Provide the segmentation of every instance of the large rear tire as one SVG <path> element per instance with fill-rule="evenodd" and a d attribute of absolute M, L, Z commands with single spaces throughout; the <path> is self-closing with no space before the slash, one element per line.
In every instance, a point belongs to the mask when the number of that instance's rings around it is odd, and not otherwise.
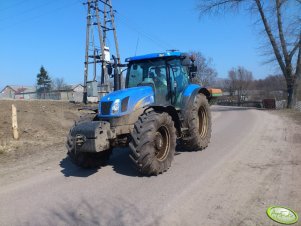
<path fill-rule="evenodd" d="M 129 144 L 131 151 L 130 156 L 134 163 L 137 167 L 140 172 L 145 175 L 157 175 L 164 172 L 168 170 L 174 157 L 176 141 L 176 131 L 174 126 L 174 122 L 169 114 L 164 112 L 160 113 L 152 110 L 147 112 L 140 116 L 137 122 L 135 123 L 133 131 L 131 134 L 132 138 Z"/>
<path fill-rule="evenodd" d="M 195 98 L 192 107 L 188 109 L 184 116 L 187 124 L 188 125 L 189 137 L 180 141 L 184 149 L 188 151 L 194 151 L 201 150 L 207 147 L 210 142 L 212 127 L 210 106 L 207 99 L 204 94 L 199 93 Z"/>

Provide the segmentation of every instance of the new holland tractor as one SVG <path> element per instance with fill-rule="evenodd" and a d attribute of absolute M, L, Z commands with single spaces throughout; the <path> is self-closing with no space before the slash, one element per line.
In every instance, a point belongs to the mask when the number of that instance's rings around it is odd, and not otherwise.
<path fill-rule="evenodd" d="M 193 58 L 187 54 L 175 51 L 173 52 L 157 53 L 127 58 L 127 73 L 125 81 L 125 89 L 115 91 L 103 97 L 99 102 L 99 106 L 95 113 L 80 119 L 70 130 L 67 141 L 68 154 L 74 163 L 85 168 L 92 168 L 105 164 L 111 154 L 114 147 L 130 147 L 130 157 L 137 168 L 143 175 L 157 175 L 166 171 L 170 167 L 174 157 L 176 145 L 187 151 L 201 150 L 207 147 L 210 141 L 211 133 L 211 115 L 209 102 L 213 96 L 211 91 L 189 81 L 195 76 L 196 70 Z"/>

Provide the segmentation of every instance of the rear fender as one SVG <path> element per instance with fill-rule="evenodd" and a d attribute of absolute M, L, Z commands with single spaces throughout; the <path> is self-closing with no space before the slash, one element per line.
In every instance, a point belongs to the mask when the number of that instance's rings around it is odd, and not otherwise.
<path fill-rule="evenodd" d="M 202 88 L 198 86 L 196 86 L 195 89 L 192 90 L 188 93 L 182 97 L 181 104 L 181 111 L 189 109 L 192 105 L 194 100 L 196 96 L 197 95 L 201 93 L 205 95 L 209 103 L 212 97 L 211 94 L 207 88 Z"/>
<path fill-rule="evenodd" d="M 185 95 L 183 95 L 181 102 L 181 113 L 184 118 L 185 119 L 185 116 L 188 115 L 191 110 L 191 108 L 193 105 L 194 100 L 197 95 L 201 93 L 205 95 L 209 103 L 211 99 L 211 95 L 208 89 L 203 87 L 198 86 L 193 84 L 194 85 L 189 85 L 191 86 L 189 91 L 188 93 L 186 89 L 185 91 L 186 91 Z M 185 120 L 183 122 L 183 127 L 188 127 L 188 122 Z M 192 89 L 193 88 L 195 89 Z"/>

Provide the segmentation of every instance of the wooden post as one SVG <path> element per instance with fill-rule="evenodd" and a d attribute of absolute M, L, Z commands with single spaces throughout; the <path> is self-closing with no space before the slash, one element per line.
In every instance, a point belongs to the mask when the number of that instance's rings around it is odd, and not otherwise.
<path fill-rule="evenodd" d="M 17 140 L 18 139 L 19 139 L 18 129 L 17 118 L 17 110 L 15 106 L 16 105 L 12 105 L 12 124 L 13 134 L 13 138 Z"/>

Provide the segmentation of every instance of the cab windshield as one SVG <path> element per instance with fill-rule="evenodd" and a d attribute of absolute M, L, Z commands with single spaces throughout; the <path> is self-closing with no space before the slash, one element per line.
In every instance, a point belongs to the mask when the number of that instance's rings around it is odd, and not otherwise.
<path fill-rule="evenodd" d="M 161 60 L 158 60 L 154 61 L 151 60 L 147 61 L 139 62 L 134 62 L 129 65 L 128 67 L 126 81 L 126 87 L 128 88 L 135 87 L 140 85 L 144 82 L 145 82 L 151 83 L 155 81 L 153 80 L 159 75 L 155 73 L 159 71 L 160 68 L 161 75 L 165 80 L 166 82 L 166 68 L 165 61 Z"/>

